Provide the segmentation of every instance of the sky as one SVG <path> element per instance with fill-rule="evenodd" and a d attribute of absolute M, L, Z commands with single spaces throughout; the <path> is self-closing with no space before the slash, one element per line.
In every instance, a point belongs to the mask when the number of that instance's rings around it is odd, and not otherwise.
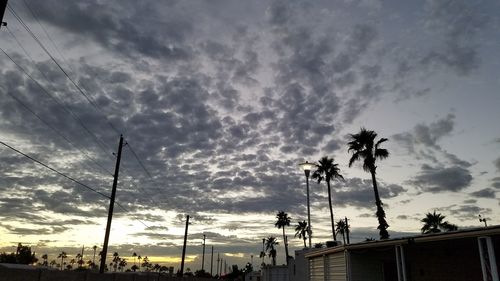
<path fill-rule="evenodd" d="M 302 161 L 316 162 L 323 156 L 333 157 L 346 181 L 332 181 L 333 210 L 336 218 L 349 217 L 352 242 L 378 236 L 371 176 L 357 164 L 349 168 L 349 137 L 364 127 L 389 140 L 382 145 L 390 152 L 390 157 L 377 163 L 377 178 L 391 237 L 419 234 L 425 213 L 437 211 L 460 228 L 480 227 L 479 213 L 492 225 L 499 223 L 500 161 L 500 35 L 500 3 L 496 1 L 438 0 L 416 1 L 339 0 L 331 1 L 242 1 L 114 0 L 110 1 L 10 0 L 3 20 L 9 24 L 0 29 L 0 176 L 0 252 L 13 252 L 18 242 L 31 246 L 39 256 L 47 252 L 51 261 L 63 250 L 73 257 L 85 246 L 86 259 L 90 259 L 93 245 L 102 246 L 120 133 L 125 137 L 116 198 L 121 207 L 115 207 L 108 253 L 117 252 L 132 264 L 132 252 L 166 265 L 179 268 L 186 215 L 191 215 L 187 252 L 187 268 L 201 269 L 202 237 L 206 235 L 205 269 L 209 269 L 211 247 L 229 264 L 259 263 L 263 237 L 278 237 L 278 264 L 284 263 L 282 230 L 274 227 L 277 211 L 284 210 L 292 219 L 292 225 L 286 229 L 291 251 L 303 248 L 302 240 L 294 237 L 294 225 L 307 218 L 305 176 L 298 166 Z M 314 244 L 332 240 L 326 184 L 311 182 L 311 220 Z"/>

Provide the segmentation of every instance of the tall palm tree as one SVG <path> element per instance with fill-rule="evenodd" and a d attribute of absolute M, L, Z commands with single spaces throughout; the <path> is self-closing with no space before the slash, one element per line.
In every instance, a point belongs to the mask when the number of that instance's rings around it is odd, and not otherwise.
<path fill-rule="evenodd" d="M 137 253 L 135 252 L 133 252 L 132 256 L 134 259 L 134 267 L 136 265 L 136 261 Z"/>
<path fill-rule="evenodd" d="M 344 246 L 346 243 L 346 233 L 347 235 L 346 229 L 346 225 L 344 220 L 342 219 L 340 219 L 336 224 L 336 232 L 342 235 Z"/>
<path fill-rule="evenodd" d="M 288 245 L 286 236 L 285 231 L 285 227 L 290 225 L 291 218 L 287 216 L 289 215 L 283 211 L 279 211 L 277 215 L 276 214 L 277 222 L 275 223 L 275 227 L 278 227 L 278 229 L 282 228 L 283 230 L 283 238 L 285 249 L 286 261 L 288 265 Z"/>
<path fill-rule="evenodd" d="M 297 237 L 303 239 L 304 244 L 304 248 L 307 248 L 306 243 L 307 235 L 309 228 L 309 227 L 306 221 L 305 220 L 303 221 L 298 221 L 298 223 L 295 228 L 296 234 L 295 232 L 295 237 Z"/>
<path fill-rule="evenodd" d="M 432 213 L 427 213 L 425 218 L 424 218 L 420 221 L 425 224 L 424 225 L 421 229 L 422 234 L 434 233 L 438 233 L 444 230 L 445 231 L 453 231 L 458 229 L 458 227 L 457 226 L 446 221 L 444 221 L 445 217 L 435 211 Z"/>
<path fill-rule="evenodd" d="M 372 177 L 373 191 L 374 189 L 376 207 L 377 207 L 376 215 L 378 219 L 379 226 L 377 227 L 379 230 L 380 239 L 388 239 L 389 235 L 387 229 L 389 226 L 385 218 L 385 212 L 383 208 L 383 204 L 380 198 L 377 185 L 376 176 L 376 160 L 383 160 L 389 156 L 388 150 L 379 147 L 382 143 L 388 140 L 387 138 L 382 138 L 375 142 L 377 135 L 374 131 L 367 130 L 362 127 L 359 133 L 350 135 L 351 140 L 348 144 L 348 151 L 353 153 L 349 161 L 349 168 L 358 160 L 363 161 L 363 170 L 370 173 Z"/>
<path fill-rule="evenodd" d="M 276 237 L 271 236 L 267 238 L 265 242 L 266 246 L 266 251 L 269 251 L 269 257 L 273 258 L 272 259 L 272 265 L 275 266 L 276 264 L 276 255 L 277 255 L 276 251 L 275 246 L 279 244 L 279 242 L 277 242 Z"/>
<path fill-rule="evenodd" d="M 58 255 L 58 258 L 61 258 L 61 270 L 63 270 L 64 259 L 67 258 L 67 253 L 63 251 Z"/>
<path fill-rule="evenodd" d="M 331 192 L 330 181 L 335 178 L 336 179 L 343 179 L 343 177 L 340 173 L 340 169 L 338 168 L 338 164 L 334 164 L 334 158 L 329 158 L 326 156 L 319 160 L 319 164 L 316 164 L 317 169 L 312 175 L 312 179 L 316 179 L 319 185 L 323 179 L 327 184 L 329 205 L 333 238 L 334 241 L 337 241 L 336 236 L 334 222 L 334 217 L 332 205 L 332 197 Z"/>
<path fill-rule="evenodd" d="M 93 255 L 92 268 L 94 268 L 96 266 L 95 261 L 95 259 L 97 247 L 95 244 L 93 247 Z"/>
<path fill-rule="evenodd" d="M 262 240 L 262 250 L 259 257 L 262 258 L 262 266 L 266 265 L 265 264 L 264 259 L 266 255 L 265 248 L 265 243 L 266 239 L 264 237 Z"/>

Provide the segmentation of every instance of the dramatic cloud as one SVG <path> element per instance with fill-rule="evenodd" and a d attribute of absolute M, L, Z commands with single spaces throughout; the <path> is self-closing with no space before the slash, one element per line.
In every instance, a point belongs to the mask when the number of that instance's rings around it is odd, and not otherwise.
<path fill-rule="evenodd" d="M 458 166 L 448 167 L 439 167 L 437 166 L 433 167 L 425 164 L 421 166 L 421 172 L 411 180 L 409 180 L 409 183 L 415 185 L 422 191 L 435 193 L 449 191 L 456 192 L 460 191 L 469 186 L 472 180 L 472 176 L 468 170 Z"/>

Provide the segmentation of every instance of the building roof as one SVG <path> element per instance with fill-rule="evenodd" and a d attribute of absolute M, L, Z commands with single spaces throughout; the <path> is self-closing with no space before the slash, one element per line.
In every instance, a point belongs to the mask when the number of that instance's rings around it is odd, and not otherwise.
<path fill-rule="evenodd" d="M 434 233 L 417 235 L 383 240 L 367 241 L 351 244 L 319 249 L 305 254 L 305 258 L 309 258 L 323 255 L 352 250 L 365 249 L 388 246 L 415 243 L 429 242 L 474 237 L 496 235 L 500 235 L 500 225 L 499 225 L 485 227 L 465 229 L 461 230 L 446 232 Z"/>

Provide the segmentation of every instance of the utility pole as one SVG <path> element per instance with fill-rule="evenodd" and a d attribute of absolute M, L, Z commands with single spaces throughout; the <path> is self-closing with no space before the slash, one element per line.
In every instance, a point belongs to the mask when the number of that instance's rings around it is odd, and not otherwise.
<path fill-rule="evenodd" d="M 119 169 L 120 165 L 121 155 L 123 144 L 123 137 L 121 134 L 120 137 L 116 163 L 114 176 L 111 196 L 106 229 L 104 242 L 103 247 L 101 254 L 100 273 L 104 273 L 106 262 L 106 258 L 108 246 L 110 230 L 111 226 L 113 212 L 115 200 L 117 183 L 118 181 Z"/>
<path fill-rule="evenodd" d="M 3 19 L 6 7 L 7 7 L 7 0 L 0 0 L 0 29 L 2 25 L 3 26 L 7 26 L 7 23 L 2 21 L 4 20 Z"/>
<path fill-rule="evenodd" d="M 185 231 L 184 240 L 182 256 L 181 267 L 180 271 L 180 275 L 181 277 L 183 276 L 184 268 L 185 256 L 187 240 L 188 231 L 189 219 L 189 215 L 187 215 Z"/>
<path fill-rule="evenodd" d="M 211 256 L 210 271 L 210 275 L 213 276 L 213 265 L 214 249 L 212 245 L 211 247 Z"/>
<path fill-rule="evenodd" d="M 221 276 L 219 274 L 219 267 L 220 257 L 218 252 L 217 257 L 217 269 L 216 267 L 217 271 L 217 276 Z"/>
<path fill-rule="evenodd" d="M 202 261 L 202 266 L 201 270 L 204 271 L 204 265 L 205 249 L 205 242 L 206 236 L 207 235 L 203 234 L 203 246 Z"/>
<path fill-rule="evenodd" d="M 345 217 L 345 229 L 347 241 L 347 244 L 350 244 L 349 232 L 349 228 L 348 221 L 347 217 Z"/>

